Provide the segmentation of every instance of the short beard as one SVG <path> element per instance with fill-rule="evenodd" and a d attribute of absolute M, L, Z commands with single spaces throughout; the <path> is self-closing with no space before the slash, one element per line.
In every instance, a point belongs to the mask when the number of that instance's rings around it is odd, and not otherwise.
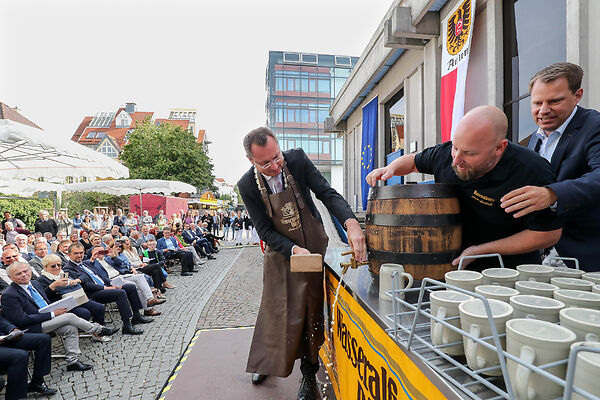
<path fill-rule="evenodd" d="M 480 168 L 476 169 L 470 167 L 464 171 L 460 171 L 456 165 L 452 165 L 453 172 L 454 171 L 458 178 L 464 181 L 469 181 L 477 179 L 482 177 L 492 170 L 495 164 L 495 160 L 491 160 L 488 164 Z"/>

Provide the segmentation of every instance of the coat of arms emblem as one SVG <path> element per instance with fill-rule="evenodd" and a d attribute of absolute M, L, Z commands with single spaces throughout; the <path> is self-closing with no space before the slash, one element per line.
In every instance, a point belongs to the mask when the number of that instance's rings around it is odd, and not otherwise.
<path fill-rule="evenodd" d="M 472 21 L 471 12 L 472 14 L 471 0 L 465 0 L 452 16 L 448 19 L 447 28 L 447 41 L 446 45 L 449 54 L 454 55 L 458 54 L 462 49 L 467 41 Z"/>

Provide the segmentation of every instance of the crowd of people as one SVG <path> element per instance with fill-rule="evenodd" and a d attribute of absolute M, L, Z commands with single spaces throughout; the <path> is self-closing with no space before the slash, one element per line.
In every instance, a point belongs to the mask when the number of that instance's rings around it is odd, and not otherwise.
<path fill-rule="evenodd" d="M 161 314 L 155 307 L 165 302 L 167 291 L 176 288 L 168 280 L 175 272 L 175 260 L 180 262 L 182 276 L 192 276 L 205 261 L 215 259 L 222 241 L 227 238 L 231 225 L 241 226 L 241 230 L 251 230 L 241 213 L 223 213 L 195 210 L 167 217 L 162 210 L 154 218 L 146 211 L 140 216 L 117 209 L 114 213 L 101 209 L 96 213 L 85 210 L 71 218 L 61 211 L 52 218 L 47 210 L 41 210 L 33 227 L 27 227 L 23 221 L 9 212 L 4 213 L 0 242 L 2 249 L 0 272 L 1 307 L 0 322 L 0 365 L 7 372 L 6 399 L 20 399 L 32 393 L 52 396 L 57 391 L 45 385 L 44 378 L 50 371 L 50 335 L 59 336 L 63 342 L 67 371 L 87 371 L 93 366 L 80 360 L 79 330 L 89 334 L 92 341 L 107 342 L 119 331 L 125 335 L 143 335 L 139 325 L 153 322 L 153 318 Z M 122 327 L 107 326 L 105 319 L 106 307 L 111 304 L 116 308 L 122 322 Z M 34 366 L 28 383 L 29 351 L 34 353 Z M 250 241 L 251 233 L 246 233 L 246 239 Z"/>

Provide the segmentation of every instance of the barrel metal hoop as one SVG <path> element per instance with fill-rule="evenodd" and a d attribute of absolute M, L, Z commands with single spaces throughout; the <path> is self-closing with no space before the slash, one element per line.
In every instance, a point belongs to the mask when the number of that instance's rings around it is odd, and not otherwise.
<path fill-rule="evenodd" d="M 430 227 L 439 227 L 459 225 L 461 221 L 460 214 L 437 214 L 432 215 L 426 214 L 418 214 L 410 215 L 404 214 L 400 215 L 394 214 L 372 214 L 366 214 L 365 221 L 368 224 L 380 226 L 394 226 L 403 227 L 407 226 Z"/>
<path fill-rule="evenodd" d="M 425 265 L 446 264 L 450 263 L 460 254 L 459 250 L 454 250 L 443 252 L 417 253 L 407 253 L 377 250 L 369 250 L 369 258 L 372 260 L 376 260 L 385 263 L 395 263 L 417 265 Z"/>
<path fill-rule="evenodd" d="M 368 198 L 370 200 L 400 199 L 421 198 L 453 198 L 458 196 L 457 186 L 450 184 L 404 184 L 402 185 L 396 185 L 373 187 L 370 190 Z"/>

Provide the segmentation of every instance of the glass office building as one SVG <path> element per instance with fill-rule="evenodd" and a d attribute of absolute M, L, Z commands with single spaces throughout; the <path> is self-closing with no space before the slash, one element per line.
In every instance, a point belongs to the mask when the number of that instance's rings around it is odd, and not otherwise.
<path fill-rule="evenodd" d="M 324 120 L 329 116 L 329 108 L 350 74 L 358 59 L 357 57 L 292 52 L 270 51 L 266 75 L 266 86 L 267 94 L 266 107 L 267 125 L 277 136 L 282 150 L 301 147 L 327 179 L 331 182 L 331 167 L 336 166 L 341 167 L 343 162 L 343 139 L 334 134 L 323 132 Z"/>

